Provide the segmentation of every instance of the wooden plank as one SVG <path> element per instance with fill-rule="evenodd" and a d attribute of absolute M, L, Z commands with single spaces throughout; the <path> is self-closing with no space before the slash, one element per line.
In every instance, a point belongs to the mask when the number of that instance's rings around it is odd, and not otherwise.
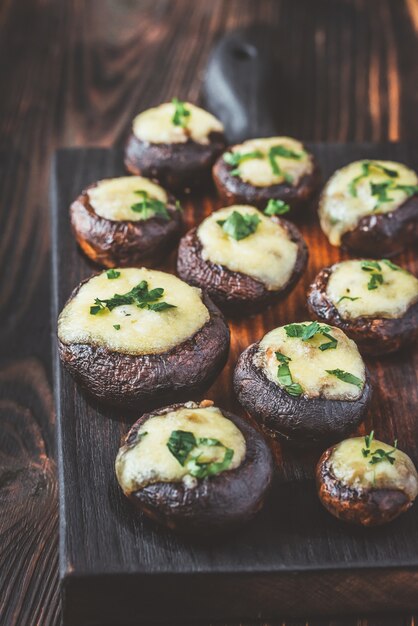
<path fill-rule="evenodd" d="M 61 572 L 65 594 L 64 616 L 67 624 L 113 623 L 112 600 L 119 599 L 120 620 L 133 623 L 169 618 L 173 611 L 186 618 L 270 618 L 280 613 L 295 615 L 310 613 L 330 614 L 341 611 L 418 608 L 418 506 L 389 526 L 373 530 L 354 528 L 337 521 L 323 510 L 316 496 L 312 473 L 318 452 L 305 453 L 275 446 L 278 465 L 275 487 L 266 507 L 254 522 L 233 535 L 207 542 L 192 541 L 158 528 L 143 518 L 137 519 L 117 486 L 113 466 L 120 439 L 130 425 L 121 412 L 104 411 L 86 401 L 69 375 L 61 369 L 55 353 L 56 398 L 59 435 L 61 510 Z M 53 250 L 55 317 L 76 284 L 92 273 L 92 267 L 78 251 L 69 228 L 68 205 L 81 189 L 98 178 L 123 174 L 121 150 L 84 149 L 60 151 L 55 162 L 53 200 Z M 386 358 L 367 360 L 376 391 L 366 427 L 375 429 L 377 437 L 387 441 L 398 439 L 400 447 L 418 463 L 418 424 L 416 420 L 418 353 L 413 351 Z M 207 395 L 222 407 L 242 413 L 231 391 L 231 373 L 239 353 L 249 344 L 277 325 L 307 318 L 305 296 L 307 286 L 320 268 L 347 256 L 329 245 L 314 218 L 301 227 L 310 249 L 309 269 L 291 297 L 262 314 L 230 325 L 232 333 L 231 354 L 226 367 Z M 418 168 L 418 146 L 403 144 L 312 144 L 326 178 L 337 168 L 351 161 L 364 158 L 391 158 Z M 187 200 L 185 216 L 190 227 L 220 205 L 214 196 Z M 410 250 L 398 260 L 418 274 L 418 256 Z M 174 255 L 162 268 L 174 271 Z"/>

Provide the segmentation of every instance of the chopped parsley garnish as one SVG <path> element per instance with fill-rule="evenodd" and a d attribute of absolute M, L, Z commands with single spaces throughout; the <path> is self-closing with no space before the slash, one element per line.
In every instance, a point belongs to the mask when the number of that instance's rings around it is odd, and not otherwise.
<path fill-rule="evenodd" d="M 299 383 L 294 383 L 292 377 L 288 363 L 293 359 L 279 352 L 275 352 L 276 357 L 280 364 L 278 368 L 277 374 L 279 383 L 283 386 L 286 392 L 290 395 L 295 397 L 299 396 L 303 393 L 303 389 Z"/>
<path fill-rule="evenodd" d="M 161 217 L 169 221 L 170 217 L 165 204 L 159 200 L 150 197 L 147 191 L 142 190 L 138 190 L 133 193 L 141 197 L 141 200 L 130 207 L 133 212 L 141 213 L 145 220 L 146 219 L 155 216 Z"/>
<path fill-rule="evenodd" d="M 106 271 L 107 278 L 110 279 L 117 279 L 121 274 L 121 272 L 114 269 L 110 269 Z"/>
<path fill-rule="evenodd" d="M 361 261 L 361 268 L 362 270 L 370 273 L 370 279 L 368 283 L 368 290 L 373 290 L 375 289 L 384 282 L 383 277 L 381 265 L 376 261 Z"/>
<path fill-rule="evenodd" d="M 362 298 L 358 297 L 353 297 L 345 295 L 345 296 L 340 297 L 336 304 L 338 304 L 344 300 L 346 299 L 351 301 L 355 301 Z"/>
<path fill-rule="evenodd" d="M 270 199 L 264 211 L 265 215 L 271 216 L 276 215 L 282 215 L 287 213 L 290 211 L 290 207 L 287 203 L 282 200 L 276 199 Z"/>
<path fill-rule="evenodd" d="M 395 186 L 394 189 L 403 191 L 410 197 L 416 194 L 418 194 L 418 185 L 405 185 L 401 184 Z"/>
<path fill-rule="evenodd" d="M 363 387 L 363 383 L 361 379 L 350 373 L 344 371 L 340 369 L 335 369 L 333 370 L 326 370 L 327 373 L 336 377 L 342 381 L 346 383 L 351 384 L 357 386 L 360 390 Z"/>
<path fill-rule="evenodd" d="M 231 237 L 238 241 L 243 239 L 254 233 L 256 231 L 257 227 L 261 220 L 257 214 L 242 214 L 234 210 L 233 213 L 225 220 L 217 220 L 217 224 Z"/>
<path fill-rule="evenodd" d="M 119 306 L 128 305 L 133 304 L 140 308 L 160 312 L 170 308 L 175 308 L 175 305 L 164 302 L 158 302 L 162 297 L 164 293 L 164 288 L 156 288 L 149 291 L 147 281 L 143 280 L 135 287 L 130 291 L 124 294 L 116 294 L 112 297 L 108 299 L 102 299 L 96 298 L 94 304 L 90 308 L 90 314 L 95 315 L 107 309 L 110 311 Z"/>
<path fill-rule="evenodd" d="M 308 324 L 301 323 L 297 324 L 287 324 L 284 328 L 288 337 L 292 337 L 299 338 L 303 341 L 307 341 L 317 335 L 321 335 L 330 341 L 322 343 L 318 348 L 322 351 L 330 349 L 336 349 L 338 342 L 338 340 L 330 334 L 330 327 L 326 325 L 322 325 L 315 321 Z"/>
<path fill-rule="evenodd" d="M 189 110 L 187 109 L 184 101 L 182 101 L 177 98 L 172 98 L 172 104 L 174 105 L 175 109 L 172 119 L 173 125 L 183 127 L 181 128 L 186 128 L 189 121 L 189 118 L 191 114 Z"/>
<path fill-rule="evenodd" d="M 240 176 L 240 171 L 238 166 L 243 162 L 247 160 L 260 159 L 264 158 L 264 154 L 259 150 L 255 150 L 248 152 L 244 153 L 238 152 L 226 152 L 223 156 L 224 161 L 229 165 L 230 165 L 236 168 L 229 173 L 234 176 Z"/>
<path fill-rule="evenodd" d="M 374 438 L 374 431 L 372 430 L 370 434 L 364 437 L 365 444 L 365 448 L 362 448 L 362 453 L 365 458 L 369 457 L 369 463 L 373 465 L 384 461 L 388 461 L 392 466 L 395 461 L 395 457 L 391 456 L 396 452 L 397 446 L 397 440 L 395 440 L 393 445 L 393 449 L 385 452 L 382 448 L 378 448 L 372 452 L 370 447 L 372 442 Z"/>
<path fill-rule="evenodd" d="M 388 259 L 383 259 L 382 258 L 381 263 L 383 263 L 388 267 L 394 271 L 401 271 L 401 272 L 409 274 L 409 272 L 401 267 L 395 264 L 391 261 Z"/>
<path fill-rule="evenodd" d="M 394 199 L 388 196 L 388 191 L 393 188 L 393 184 L 391 180 L 387 180 L 389 181 L 384 181 L 379 183 L 375 183 L 371 182 L 370 185 L 372 195 L 377 197 L 377 202 L 373 210 L 375 210 L 380 207 L 383 203 L 392 201 Z"/>
<path fill-rule="evenodd" d="M 293 181 L 293 177 L 285 172 L 283 172 L 276 161 L 276 157 L 279 157 L 291 159 L 298 160 L 302 158 L 303 154 L 296 152 L 281 145 L 277 145 L 270 148 L 268 155 L 268 159 L 271 167 L 274 174 L 278 176 L 282 175 L 286 182 L 290 183 Z"/>
<path fill-rule="evenodd" d="M 183 467 L 187 468 L 189 474 L 197 478 L 202 478 L 215 475 L 227 469 L 231 463 L 234 454 L 233 450 L 223 445 L 219 440 L 212 438 L 196 438 L 192 432 L 186 431 L 178 430 L 172 432 L 167 443 L 167 447 L 171 453 Z M 206 461 L 200 460 L 205 451 L 199 450 L 199 446 L 216 447 L 220 447 L 224 449 L 224 458 L 220 461 Z"/>
<path fill-rule="evenodd" d="M 361 165 L 361 173 L 352 180 L 349 184 L 349 191 L 352 196 L 357 197 L 357 185 L 359 181 L 365 178 L 371 174 L 371 169 L 377 170 L 381 173 L 385 174 L 391 178 L 397 178 L 399 175 L 397 171 L 383 166 L 376 162 L 372 161 L 364 161 Z"/>

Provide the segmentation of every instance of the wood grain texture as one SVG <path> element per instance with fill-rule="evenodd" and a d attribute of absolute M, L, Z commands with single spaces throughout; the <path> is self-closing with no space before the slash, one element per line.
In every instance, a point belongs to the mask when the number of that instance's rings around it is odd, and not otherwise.
<path fill-rule="evenodd" d="M 173 611 L 185 619 L 274 617 L 280 609 L 289 615 L 348 613 L 364 610 L 418 608 L 418 506 L 388 526 L 373 530 L 351 527 L 335 520 L 321 507 L 314 485 L 314 467 L 323 449 L 307 452 L 276 444 L 277 471 L 275 484 L 265 510 L 250 524 L 233 535 L 206 542 L 179 537 L 136 516 L 116 484 L 114 462 L 121 438 L 137 415 L 128 417 L 124 410 L 106 410 L 88 401 L 55 356 L 56 398 L 59 440 L 61 535 L 60 563 L 64 590 L 64 616 L 66 625 L 137 623 L 167 620 Z M 76 284 L 92 274 L 92 265 L 80 253 L 69 229 L 68 206 L 80 190 L 95 180 L 123 174 L 122 150 L 85 149 L 59 151 L 54 166 L 52 210 L 53 220 L 54 318 L 62 308 Z M 315 216 L 300 226 L 310 252 L 309 267 L 291 296 L 260 314 L 231 324 L 231 348 L 228 364 L 206 395 L 218 405 L 237 414 L 243 413 L 233 394 L 231 380 L 237 357 L 247 346 L 277 326 L 307 319 L 306 289 L 320 269 L 349 256 L 328 244 Z M 366 359 L 375 393 L 366 421 L 366 432 L 374 428 L 377 438 L 389 442 L 398 439 L 400 449 L 405 450 L 418 466 L 418 426 L 415 415 L 418 404 L 418 349 L 412 345 L 411 349 L 390 357 Z M 404 162 L 418 170 L 418 144 L 307 144 L 318 159 L 325 180 L 338 168 L 354 160 L 380 158 Z M 187 224 L 194 227 L 214 209 L 220 208 L 220 201 L 214 196 L 195 196 L 183 201 Z M 396 260 L 418 275 L 418 255 L 411 249 Z M 175 272 L 175 253 L 159 268 Z"/>
<path fill-rule="evenodd" d="M 45 444 L 35 446 L 39 466 L 43 448 L 51 468 L 54 454 L 54 412 L 46 397 L 50 395 L 49 256 L 47 183 L 51 153 L 57 145 L 102 145 L 121 144 L 135 111 L 175 95 L 198 101 L 205 62 L 213 42 L 223 31 L 256 23 L 270 25 L 270 40 L 281 62 L 283 99 L 280 114 L 283 131 L 308 140 L 353 140 L 418 139 L 417 40 L 417 0 L 241 0 L 177 0 L 171 3 L 166 0 L 60 0 L 1 0 L 0 9 L 0 377 L 5 376 L 0 398 L 17 405 L 30 433 L 34 428 Z M 5 624 L 58 624 L 59 618 L 57 551 L 57 512 L 53 474 L 48 471 L 51 499 L 39 491 L 39 507 L 33 507 L 33 500 L 23 499 L 17 508 L 12 499 L 4 498 L 1 517 L 15 528 L 13 575 L 9 567 L 0 567 L 0 621 Z M 18 457 L 11 438 L 4 438 L 1 473 L 13 471 Z M 0 563 L 10 561 L 10 533 L 0 530 Z M 411 618 L 399 619 L 399 624 L 411 624 Z M 36 372 L 28 385 L 28 374 L 28 370 Z M 38 512 L 46 523 L 39 527 Z M 31 460 L 26 454 L 24 462 L 28 468 Z M 12 415 L 6 402 L 5 416 Z"/>

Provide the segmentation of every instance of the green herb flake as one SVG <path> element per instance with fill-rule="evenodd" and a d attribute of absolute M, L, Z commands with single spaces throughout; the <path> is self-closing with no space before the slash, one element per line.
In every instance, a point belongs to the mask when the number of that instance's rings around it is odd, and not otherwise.
<path fill-rule="evenodd" d="M 398 171 L 385 167 L 374 161 L 364 161 L 361 165 L 361 173 L 357 176 L 350 182 L 348 186 L 349 192 L 352 196 L 357 197 L 357 191 L 356 187 L 359 181 L 367 177 L 372 173 L 371 170 L 373 169 L 385 174 L 391 179 L 399 177 Z M 385 186 L 387 182 L 388 186 L 393 185 L 393 181 L 385 181 Z"/>
<path fill-rule="evenodd" d="M 268 158 L 273 174 L 278 176 L 282 176 L 286 182 L 291 183 L 293 182 L 293 178 L 289 173 L 283 172 L 276 161 L 276 157 L 279 157 L 293 159 L 299 159 L 302 157 L 302 153 L 297 153 L 284 147 L 279 145 L 271 147 L 268 153 Z"/>
<path fill-rule="evenodd" d="M 383 203 L 392 201 L 394 199 L 388 196 L 388 192 L 392 186 L 392 181 L 384 181 L 379 183 L 375 183 L 371 182 L 370 185 L 372 195 L 377 197 L 377 202 L 373 210 L 375 210 L 380 207 Z"/>
<path fill-rule="evenodd" d="M 165 289 L 159 288 L 149 290 L 147 281 L 143 280 L 135 287 L 130 291 L 124 294 L 114 294 L 114 296 L 108 299 L 103 299 L 96 298 L 93 306 L 90 307 L 90 314 L 95 315 L 107 309 L 110 311 L 119 306 L 128 305 L 133 304 L 140 308 L 160 312 L 176 306 L 165 302 L 156 302 L 162 298 Z"/>
<path fill-rule="evenodd" d="M 225 220 L 218 220 L 217 223 L 228 235 L 238 241 L 243 239 L 254 233 L 256 231 L 257 227 L 261 220 L 257 214 L 242 214 L 234 210 L 233 213 Z"/>
<path fill-rule="evenodd" d="M 346 372 L 340 369 L 335 369 L 333 370 L 326 370 L 327 373 L 331 375 L 336 377 L 342 381 L 346 383 L 354 385 L 361 389 L 363 388 L 363 381 L 354 375 L 348 372 Z"/>
<path fill-rule="evenodd" d="M 276 352 L 275 355 L 280 364 L 278 368 L 277 375 L 279 384 L 284 387 L 285 391 L 290 395 L 295 397 L 299 396 L 303 393 L 303 389 L 299 383 L 294 383 L 292 377 L 288 363 L 291 361 L 291 358 L 286 356 L 279 352 Z"/>
<path fill-rule="evenodd" d="M 181 128 L 186 128 L 191 114 L 187 108 L 185 102 L 180 100 L 177 98 L 172 98 L 172 104 L 174 105 L 175 109 L 174 113 L 172 117 L 172 121 L 173 125 L 183 127 Z"/>
<path fill-rule="evenodd" d="M 130 207 L 132 211 L 142 214 L 144 219 L 148 219 L 152 217 L 160 217 L 166 220 L 170 220 L 170 216 L 164 203 L 154 198 L 151 198 L 147 192 L 143 190 L 138 190 L 133 193 L 141 197 L 141 200 Z"/>
<path fill-rule="evenodd" d="M 378 288 L 378 286 L 384 283 L 383 275 L 381 266 L 379 262 L 375 261 L 361 261 L 361 268 L 362 270 L 370 273 L 370 278 L 368 284 L 368 290 L 373 290 Z"/>
<path fill-rule="evenodd" d="M 187 458 L 192 450 L 196 447 L 197 443 L 196 439 L 192 432 L 180 430 L 174 430 L 171 434 L 167 443 L 167 446 L 172 455 L 176 458 L 180 465 L 184 466 Z"/>
<path fill-rule="evenodd" d="M 404 185 L 400 184 L 395 186 L 394 189 L 403 191 L 406 193 L 408 197 L 412 197 L 413 195 L 418 194 L 418 185 Z"/>
<path fill-rule="evenodd" d="M 212 438 L 200 438 L 196 439 L 192 432 L 178 430 L 172 432 L 166 446 L 181 465 L 186 468 L 189 474 L 197 478 L 203 478 L 218 474 L 226 469 L 230 466 L 234 454 L 233 450 L 224 446 L 219 440 Z M 223 461 L 204 462 L 199 460 L 203 453 L 198 451 L 200 446 L 215 447 L 222 447 L 225 451 Z"/>
<path fill-rule="evenodd" d="M 225 162 L 229 165 L 234 166 L 238 166 L 243 162 L 247 160 L 260 159 L 264 158 L 264 154 L 259 150 L 255 150 L 250 152 L 228 152 L 224 153 L 223 158 Z"/>
<path fill-rule="evenodd" d="M 113 328 L 116 330 L 120 330 L 121 326 L 120 324 L 116 324 L 112 326 L 114 327 Z"/>
<path fill-rule="evenodd" d="M 278 215 L 282 215 L 287 213 L 290 211 L 290 207 L 287 203 L 282 200 L 270 199 L 264 211 L 265 215 L 271 216 Z"/>
<path fill-rule="evenodd" d="M 110 279 L 116 279 L 121 276 L 121 272 L 114 269 L 108 269 L 106 272 L 107 278 Z"/>
<path fill-rule="evenodd" d="M 375 465 L 381 462 L 386 461 L 393 465 L 395 461 L 395 457 L 391 456 L 396 452 L 398 443 L 396 438 L 392 450 L 386 451 L 381 448 L 378 448 L 372 452 L 371 449 L 371 444 L 374 438 L 374 432 L 372 429 L 370 435 L 364 436 L 365 446 L 362 450 L 362 454 L 365 458 L 369 457 L 369 464 Z"/>
<path fill-rule="evenodd" d="M 331 328 L 326 325 L 320 324 L 316 321 L 309 324 L 289 324 L 284 327 L 288 337 L 299 338 L 303 341 L 308 341 L 317 335 L 321 335 L 329 340 L 317 347 L 322 351 L 330 349 L 336 349 L 338 344 L 338 340 L 330 334 Z"/>
<path fill-rule="evenodd" d="M 338 304 L 344 300 L 355 301 L 362 298 L 358 297 L 353 297 L 345 295 L 338 299 L 337 304 Z"/>

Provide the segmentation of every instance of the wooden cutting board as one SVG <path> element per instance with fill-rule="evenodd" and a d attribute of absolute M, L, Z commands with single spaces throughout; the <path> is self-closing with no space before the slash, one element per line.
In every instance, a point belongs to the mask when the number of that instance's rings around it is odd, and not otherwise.
<path fill-rule="evenodd" d="M 54 346 L 54 364 L 58 435 L 60 495 L 60 567 L 63 590 L 65 626 L 147 624 L 166 620 L 196 623 L 201 619 L 266 619 L 285 615 L 330 614 L 365 611 L 410 610 L 418 608 L 418 506 L 388 526 L 376 529 L 354 528 L 337 521 L 323 509 L 316 496 L 312 471 L 321 451 L 298 452 L 276 445 L 277 469 L 275 484 L 265 508 L 253 522 L 231 535 L 205 541 L 180 537 L 135 515 L 116 484 L 113 466 L 119 443 L 131 420 L 122 412 L 105 411 L 87 401 L 67 372 L 62 369 Z M 68 206 L 81 190 L 94 180 L 125 174 L 120 150 L 96 149 L 70 149 L 57 152 L 52 175 L 53 281 L 53 329 L 59 312 L 76 284 L 96 271 L 77 248 L 70 229 Z M 375 391 L 365 429 L 375 428 L 376 437 L 390 443 L 398 437 L 399 445 L 418 465 L 418 348 L 381 359 L 367 359 Z M 318 270 L 347 256 L 329 245 L 314 218 L 300 228 L 310 249 L 310 261 L 305 275 L 289 298 L 258 316 L 230 324 L 232 333 L 230 358 L 222 374 L 206 395 L 221 407 L 242 413 L 232 393 L 231 376 L 237 357 L 244 348 L 278 325 L 307 319 L 305 292 Z M 309 146 L 319 159 L 325 180 L 337 168 L 353 160 L 376 158 L 399 160 L 418 170 L 418 146 L 402 144 L 314 144 Z M 192 227 L 221 204 L 214 196 L 191 198 L 184 202 L 187 227 Z M 395 260 L 418 274 L 418 250 L 412 250 Z M 175 254 L 159 268 L 174 272 Z"/>

